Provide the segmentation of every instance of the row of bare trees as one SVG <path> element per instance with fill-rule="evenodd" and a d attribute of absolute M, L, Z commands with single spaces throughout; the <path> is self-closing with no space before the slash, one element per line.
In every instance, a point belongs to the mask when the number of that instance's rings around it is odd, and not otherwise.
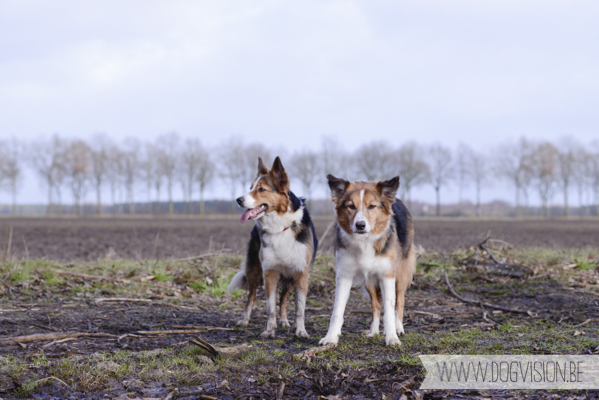
<path fill-rule="evenodd" d="M 155 206 L 162 201 L 162 191 L 166 191 L 169 215 L 174 213 L 173 192 L 175 185 L 180 185 L 187 208 L 186 212 L 191 212 L 190 204 L 196 191 L 200 198 L 200 213 L 204 214 L 203 203 L 203 195 L 208 184 L 213 180 L 214 165 L 209 152 L 197 138 L 181 139 L 176 132 L 160 135 L 154 142 L 143 142 L 135 138 L 127 138 L 121 143 L 117 143 L 104 134 L 95 135 L 89 142 L 78 139 L 65 139 L 57 135 L 45 140 L 38 140 L 28 145 L 22 160 L 24 165 L 30 165 L 48 190 L 48 213 L 58 212 L 62 203 L 62 193 L 64 189 L 69 190 L 74 202 L 73 213 L 82 214 L 81 202 L 90 190 L 95 194 L 97 214 L 102 212 L 103 195 L 108 188 L 114 213 L 135 213 L 135 202 L 141 200 L 136 198 L 142 188 L 146 191 L 147 212 L 156 212 Z"/>
<path fill-rule="evenodd" d="M 206 148 L 198 138 L 183 138 L 173 132 L 164 134 L 151 141 L 128 138 L 118 143 L 105 134 L 98 134 L 87 140 L 63 138 L 57 135 L 27 143 L 13 139 L 0 142 L 0 183 L 2 190 L 11 192 L 14 214 L 18 190 L 23 180 L 24 168 L 31 168 L 47 190 L 48 213 L 57 213 L 61 208 L 63 192 L 67 190 L 73 200 L 73 212 L 82 214 L 82 200 L 94 195 L 97 212 L 101 214 L 104 203 L 112 204 L 112 213 L 133 213 L 141 209 L 134 204 L 143 202 L 147 213 L 158 213 L 165 193 L 169 215 L 174 213 L 174 193 L 176 186 L 183 195 L 184 212 L 204 214 L 204 194 L 208 186 L 218 180 L 220 188 L 229 186 L 231 199 L 246 191 L 255 176 L 258 156 L 271 162 L 275 155 L 281 155 L 292 179 L 302 187 L 302 192 L 310 202 L 316 189 L 327 190 L 325 175 L 329 173 L 349 179 L 375 180 L 399 175 L 401 179 L 400 195 L 410 207 L 413 189 L 428 185 L 435 191 L 436 215 L 440 215 L 441 195 L 450 187 L 457 188 L 460 204 L 464 199 L 464 190 L 470 187 L 474 189 L 477 215 L 481 215 L 481 192 L 502 180 L 514 187 L 516 215 L 523 215 L 529 207 L 530 193 L 536 193 L 541 201 L 542 215 L 548 215 L 549 205 L 558 193 L 562 194 L 564 215 L 571 213 L 570 192 L 578 193 L 579 215 L 590 214 L 588 203 L 599 203 L 599 141 L 586 146 L 571 137 L 564 137 L 557 142 L 521 140 L 503 143 L 483 153 L 462 142 L 455 150 L 438 143 L 426 146 L 411 141 L 395 146 L 383 141 L 373 141 L 362 145 L 354 151 L 346 151 L 336 137 L 322 137 L 319 149 L 306 148 L 287 154 L 285 149 L 274 150 L 259 143 L 247 143 L 240 137 L 231 137 L 216 148 Z M 235 202 L 231 201 L 232 212 L 235 213 Z M 192 209 L 193 204 L 199 204 L 199 210 Z M 107 191 L 111 201 L 104 198 Z"/>

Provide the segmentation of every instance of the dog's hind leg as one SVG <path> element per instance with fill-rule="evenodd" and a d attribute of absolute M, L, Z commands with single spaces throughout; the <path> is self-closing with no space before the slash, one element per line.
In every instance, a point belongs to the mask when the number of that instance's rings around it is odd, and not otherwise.
<path fill-rule="evenodd" d="M 299 337 L 309 337 L 309 336 L 305 328 L 305 305 L 307 296 L 309 275 L 306 267 L 306 270 L 300 273 L 296 273 L 294 277 L 295 283 L 296 317 L 296 330 L 295 334 Z"/>
<path fill-rule="evenodd" d="M 396 330 L 398 335 L 405 334 L 403 323 L 405 300 L 405 294 L 411 283 L 416 266 L 416 258 L 414 250 L 412 245 L 406 257 L 403 257 L 400 262 L 400 266 L 396 278 Z"/>
<path fill-rule="evenodd" d="M 267 314 L 267 323 L 266 330 L 261 335 L 262 338 L 275 338 L 276 322 L 276 305 L 277 285 L 280 275 L 279 271 L 273 270 L 268 270 L 264 272 L 264 281 L 266 294 Z"/>
<path fill-rule="evenodd" d="M 280 326 L 287 328 L 289 328 L 290 324 L 288 320 L 287 305 L 288 296 L 292 286 L 291 282 L 286 280 L 282 280 L 282 289 L 280 297 L 279 322 Z"/>
<path fill-rule="evenodd" d="M 373 284 L 367 284 L 366 289 L 370 296 L 371 300 L 372 320 L 370 330 L 367 336 L 371 337 L 375 335 L 379 334 L 380 323 L 381 307 L 381 302 L 382 298 L 380 288 Z"/>
<path fill-rule="evenodd" d="M 248 253 L 246 258 L 245 275 L 247 285 L 248 295 L 244 312 L 242 314 L 241 318 L 237 321 L 237 325 L 242 326 L 248 326 L 249 320 L 256 297 L 257 288 L 262 284 L 262 266 L 259 257 L 260 243 L 259 236 L 252 234 L 248 248 Z"/>

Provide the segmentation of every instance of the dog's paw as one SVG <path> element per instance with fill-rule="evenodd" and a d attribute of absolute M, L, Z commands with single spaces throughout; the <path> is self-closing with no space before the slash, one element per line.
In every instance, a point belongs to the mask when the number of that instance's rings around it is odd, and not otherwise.
<path fill-rule="evenodd" d="M 305 329 L 299 330 L 301 329 L 297 329 L 295 333 L 296 336 L 305 338 L 309 338 L 309 334 L 307 333 Z"/>
<path fill-rule="evenodd" d="M 336 346 L 338 344 L 338 340 L 339 340 L 338 336 L 330 337 L 326 336 L 319 341 L 319 345 L 323 345 L 332 344 Z"/>
<path fill-rule="evenodd" d="M 266 330 L 260 334 L 261 338 L 265 339 L 270 338 L 274 338 L 275 336 L 275 331 L 274 329 L 272 330 Z"/>
<path fill-rule="evenodd" d="M 237 327 L 238 326 L 247 326 L 249 324 L 249 320 L 245 319 L 241 319 L 236 322 Z"/>
<path fill-rule="evenodd" d="M 283 320 L 282 318 L 279 322 L 280 326 L 285 328 L 289 328 L 290 326 L 290 324 L 288 320 L 287 319 Z"/>
<path fill-rule="evenodd" d="M 374 331 L 365 331 L 365 336 L 368 337 L 372 337 L 377 336 L 381 333 L 377 331 L 372 332 Z"/>
<path fill-rule="evenodd" d="M 396 320 L 396 331 L 398 335 L 399 336 L 405 334 L 404 328 L 402 322 L 397 319 Z"/>
<path fill-rule="evenodd" d="M 386 337 L 385 340 L 387 346 L 401 345 L 401 343 L 398 337 L 394 335 L 395 336 L 390 337 Z"/>

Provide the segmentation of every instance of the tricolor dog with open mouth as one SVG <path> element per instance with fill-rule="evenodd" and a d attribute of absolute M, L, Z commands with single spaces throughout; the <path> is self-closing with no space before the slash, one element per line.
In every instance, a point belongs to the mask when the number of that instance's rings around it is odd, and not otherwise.
<path fill-rule="evenodd" d="M 336 205 L 337 223 L 335 230 L 335 256 L 337 264 L 335 302 L 327 335 L 320 340 L 320 344 L 337 344 L 341 333 L 344 312 L 352 287 L 364 286 L 371 298 L 372 320 L 369 337 L 379 333 L 381 302 L 384 310 L 384 325 L 385 341 L 387 345 L 400 345 L 398 334 L 404 333 L 402 322 L 405 297 L 405 292 L 411 283 L 416 264 L 415 251 L 413 247 L 414 228 L 410 213 L 401 201 L 394 198 L 399 185 L 399 177 L 379 182 L 351 182 L 327 175 L 333 201 Z"/>
<path fill-rule="evenodd" d="M 236 199 L 239 205 L 247 209 L 240 218 L 242 223 L 248 220 L 255 220 L 256 224 L 251 233 L 246 260 L 241 271 L 234 276 L 227 290 L 229 293 L 236 288 L 246 287 L 248 291 L 246 306 L 238 325 L 247 326 L 255 299 L 257 287 L 264 283 L 266 293 L 267 313 L 267 326 L 261 336 L 274 338 L 276 327 L 276 306 L 277 284 L 281 281 L 282 289 L 280 297 L 280 324 L 284 327 L 290 326 L 287 316 L 287 298 L 291 287 L 295 286 L 296 314 L 296 336 L 308 337 L 305 327 L 304 317 L 310 267 L 314 261 L 318 243 L 312 222 L 303 200 L 295 196 L 289 189 L 289 179 L 278 156 L 270 170 L 264 165 L 262 159 L 258 160 L 258 175 L 251 185 L 249 193 Z"/>

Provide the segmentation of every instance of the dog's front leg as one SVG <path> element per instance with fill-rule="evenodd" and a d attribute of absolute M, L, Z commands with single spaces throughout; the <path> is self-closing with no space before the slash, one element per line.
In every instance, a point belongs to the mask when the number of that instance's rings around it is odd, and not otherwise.
<path fill-rule="evenodd" d="M 308 286 L 308 278 L 309 276 L 307 270 L 302 273 L 298 273 L 294 276 L 295 284 L 296 312 L 296 330 L 295 334 L 299 337 L 310 337 L 306 331 L 305 326 L 305 306 L 307 294 Z"/>
<path fill-rule="evenodd" d="M 401 343 L 396 332 L 395 309 L 396 294 L 395 289 L 395 277 L 389 278 L 384 276 L 381 280 L 381 288 L 383 301 L 384 313 L 383 321 L 384 320 L 385 341 L 387 345 L 400 345 Z"/>
<path fill-rule="evenodd" d="M 266 330 L 261 335 L 262 338 L 275 338 L 276 322 L 276 305 L 277 283 L 279 279 L 279 272 L 275 270 L 266 270 L 264 273 L 264 281 L 266 294 L 267 314 L 267 323 Z"/>
<path fill-rule="evenodd" d="M 353 276 L 339 276 L 339 271 L 336 282 L 335 302 L 328 332 L 326 336 L 320 340 L 319 345 L 332 344 L 337 345 L 343 323 L 344 310 L 348 301 L 353 280 Z"/>

